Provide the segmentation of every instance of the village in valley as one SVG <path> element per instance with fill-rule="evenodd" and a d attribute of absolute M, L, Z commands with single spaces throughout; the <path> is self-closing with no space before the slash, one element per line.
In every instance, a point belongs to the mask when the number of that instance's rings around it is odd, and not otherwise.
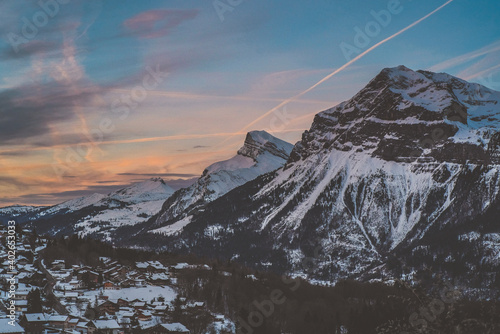
<path fill-rule="evenodd" d="M 203 301 L 187 299 L 179 294 L 178 275 L 188 271 L 210 271 L 211 267 L 205 264 L 171 263 L 167 264 L 157 260 L 132 262 L 125 265 L 118 260 L 103 256 L 97 258 L 97 266 L 69 263 L 61 253 L 61 258 L 48 260 L 43 254 L 45 249 L 54 241 L 26 231 L 17 234 L 15 257 L 9 256 L 9 250 L 6 246 L 6 231 L 1 231 L 0 260 L 3 264 L 0 268 L 1 297 L 0 310 L 0 333 L 81 333 L 85 334 L 152 333 L 201 333 L 214 334 L 232 333 L 235 329 L 235 324 L 223 315 L 211 312 Z"/>

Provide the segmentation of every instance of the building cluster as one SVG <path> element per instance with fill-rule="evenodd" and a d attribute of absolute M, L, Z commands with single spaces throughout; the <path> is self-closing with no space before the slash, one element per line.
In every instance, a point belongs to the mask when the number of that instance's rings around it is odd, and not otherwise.
<path fill-rule="evenodd" d="M 211 320 L 210 333 L 228 333 L 235 327 L 231 321 L 223 316 L 209 312 L 204 302 L 187 300 L 177 295 L 177 273 L 195 268 L 209 269 L 209 266 L 195 266 L 184 263 L 166 265 L 158 261 L 139 262 L 126 266 L 113 259 L 104 257 L 99 258 L 99 265 L 95 267 L 83 265 L 71 265 L 62 259 L 47 262 L 40 253 L 47 247 L 48 240 L 27 235 L 19 236 L 16 247 L 16 256 L 14 262 L 15 271 L 11 270 L 7 249 L 4 240 L 5 235 L 1 231 L 0 260 L 3 264 L 0 270 L 1 291 L 0 300 L 0 333 L 66 333 L 78 334 L 158 333 L 191 333 L 189 321 L 181 322 L 175 318 L 180 313 L 187 313 L 195 318 L 199 315 L 209 316 Z M 9 295 L 10 288 L 9 279 L 15 278 L 15 296 Z M 13 318 L 8 307 L 14 299 L 15 315 Z"/>

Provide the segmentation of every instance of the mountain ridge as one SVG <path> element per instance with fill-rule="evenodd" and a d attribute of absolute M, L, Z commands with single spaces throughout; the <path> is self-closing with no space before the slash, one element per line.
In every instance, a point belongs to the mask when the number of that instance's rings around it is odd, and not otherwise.
<path fill-rule="evenodd" d="M 157 232 L 161 233 L 160 227 L 165 224 L 171 225 L 182 219 L 187 225 L 186 217 L 200 208 L 235 188 L 264 174 L 279 168 L 286 162 L 292 149 L 292 145 L 275 137 L 264 131 L 252 131 L 247 134 L 243 146 L 238 150 L 236 155 L 230 159 L 212 164 L 204 170 L 201 177 L 191 186 L 180 190 L 165 203 L 154 224 L 157 228 Z"/>
<path fill-rule="evenodd" d="M 500 167 L 495 158 L 498 153 L 496 139 L 499 135 L 500 93 L 447 75 L 413 71 L 404 67 L 383 70 L 351 99 L 317 114 L 310 129 L 305 131 L 300 142 L 295 145 L 289 159 L 283 168 L 245 184 L 207 205 L 203 211 L 196 213 L 181 233 L 167 238 L 165 249 L 176 252 L 193 252 L 233 259 L 262 268 L 265 263 L 272 263 L 288 274 L 303 275 L 311 279 L 326 279 L 330 281 L 361 276 L 378 268 L 384 268 L 391 255 L 406 256 L 412 246 L 424 239 L 430 230 L 441 230 L 448 226 L 460 226 L 480 216 L 490 208 L 499 205 Z M 315 247 L 319 247 L 333 260 L 317 262 L 316 272 L 305 272 L 301 266 L 302 260 L 314 254 Z M 494 254 L 482 260 L 492 265 L 498 265 Z M 383 275 L 384 269 L 378 269 L 376 275 Z M 476 248 L 484 249 L 482 244 Z"/>

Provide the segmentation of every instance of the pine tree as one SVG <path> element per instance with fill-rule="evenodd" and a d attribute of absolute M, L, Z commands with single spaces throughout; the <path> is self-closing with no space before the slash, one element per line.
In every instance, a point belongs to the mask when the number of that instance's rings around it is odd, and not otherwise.
<path fill-rule="evenodd" d="M 172 313 L 172 317 L 174 321 L 175 322 L 179 322 L 181 321 L 182 313 L 182 302 L 179 295 L 178 294 L 173 302 L 173 305 L 174 309 Z"/>
<path fill-rule="evenodd" d="M 40 313 L 43 311 L 42 306 L 41 298 L 39 289 L 34 289 L 28 293 L 27 299 L 28 303 L 28 313 Z"/>
<path fill-rule="evenodd" d="M 103 277 L 102 273 L 99 273 L 98 280 L 98 284 L 101 285 L 103 284 Z"/>

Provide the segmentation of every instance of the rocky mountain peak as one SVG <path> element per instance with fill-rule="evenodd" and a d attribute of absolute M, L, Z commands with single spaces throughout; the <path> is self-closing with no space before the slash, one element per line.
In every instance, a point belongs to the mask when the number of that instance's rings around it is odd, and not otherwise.
<path fill-rule="evenodd" d="M 243 147 L 238 150 L 237 154 L 240 155 L 251 158 L 256 161 L 259 156 L 265 152 L 268 152 L 283 159 L 287 159 L 292 149 L 292 145 L 275 137 L 271 135 L 265 131 L 252 131 L 247 133 Z"/>
<path fill-rule="evenodd" d="M 290 162 L 296 161 L 321 151 L 335 149 L 343 151 L 363 152 L 386 160 L 405 161 L 426 160 L 456 162 L 474 161 L 484 163 L 491 163 L 489 141 L 500 129 L 500 93 L 477 84 L 471 83 L 444 73 L 434 73 L 427 71 L 414 71 L 403 66 L 393 68 L 385 68 L 364 88 L 351 99 L 316 115 L 310 130 L 305 132 L 301 141 L 294 149 L 291 155 Z"/>

